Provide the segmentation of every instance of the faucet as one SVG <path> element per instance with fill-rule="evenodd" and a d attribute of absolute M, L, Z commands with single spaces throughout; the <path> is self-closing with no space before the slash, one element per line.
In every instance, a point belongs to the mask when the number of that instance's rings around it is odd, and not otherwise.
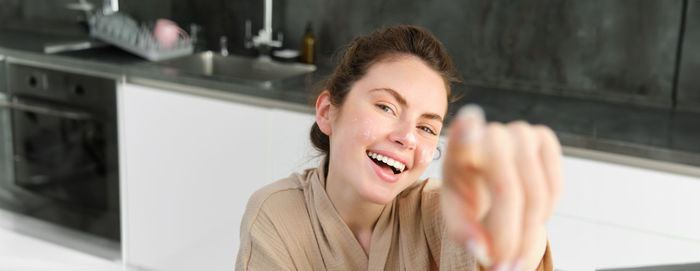
<path fill-rule="evenodd" d="M 228 51 L 227 45 L 228 41 L 226 36 L 221 36 L 220 39 L 220 54 L 223 56 L 228 56 L 229 52 Z"/>
<path fill-rule="evenodd" d="M 120 11 L 119 10 L 119 1 L 117 0 L 103 0 L 103 14 L 109 14 Z"/>
<path fill-rule="evenodd" d="M 258 35 L 252 37 L 252 43 L 256 48 L 261 49 L 261 47 L 267 47 L 263 49 L 268 49 L 273 47 L 277 48 L 282 46 L 282 42 L 280 39 L 274 40 L 272 36 L 272 0 L 265 0 L 264 11 L 264 28 L 259 30 Z"/>

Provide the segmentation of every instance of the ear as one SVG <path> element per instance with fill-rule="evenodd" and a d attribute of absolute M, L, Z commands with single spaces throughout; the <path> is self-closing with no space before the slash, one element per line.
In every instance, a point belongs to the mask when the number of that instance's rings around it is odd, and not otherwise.
<path fill-rule="evenodd" d="M 325 89 L 318 97 L 316 103 L 316 122 L 322 132 L 328 136 L 330 136 L 332 131 L 331 127 L 331 123 L 332 119 L 331 112 L 332 105 L 330 99 L 330 93 Z"/>

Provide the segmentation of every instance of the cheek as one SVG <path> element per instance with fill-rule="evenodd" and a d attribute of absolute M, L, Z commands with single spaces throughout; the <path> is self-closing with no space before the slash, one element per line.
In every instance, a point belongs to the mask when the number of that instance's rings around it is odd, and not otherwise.
<path fill-rule="evenodd" d="M 373 119 L 369 118 L 354 118 L 352 122 L 353 122 L 353 134 L 355 139 L 362 141 L 375 141 L 377 137 L 376 132 L 376 127 L 375 123 L 376 123 Z"/>
<path fill-rule="evenodd" d="M 428 147 L 426 148 L 422 148 L 417 150 L 416 155 L 416 160 L 419 164 L 420 167 L 426 166 L 430 164 L 432 162 L 435 149 L 436 148 L 432 148 Z"/>

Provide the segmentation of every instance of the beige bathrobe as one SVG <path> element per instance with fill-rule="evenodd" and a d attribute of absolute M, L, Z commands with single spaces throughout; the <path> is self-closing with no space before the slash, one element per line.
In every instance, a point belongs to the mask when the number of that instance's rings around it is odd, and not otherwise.
<path fill-rule="evenodd" d="M 480 270 L 472 255 L 462 246 L 448 239 L 440 210 L 440 180 L 434 179 L 418 182 L 402 192 L 384 208 L 372 233 L 370 251 L 366 254 L 350 230 L 344 223 L 326 194 L 323 166 L 307 170 L 302 174 L 295 174 L 259 189 L 250 199 L 241 223 L 240 246 L 236 262 L 236 270 Z M 548 246 L 538 270 L 554 270 Z"/>

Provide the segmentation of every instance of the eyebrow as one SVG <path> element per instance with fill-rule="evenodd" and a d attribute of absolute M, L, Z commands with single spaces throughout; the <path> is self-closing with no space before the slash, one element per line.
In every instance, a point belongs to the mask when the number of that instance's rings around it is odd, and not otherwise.
<path fill-rule="evenodd" d="M 393 96 L 397 101 L 400 104 L 405 107 L 407 106 L 407 103 L 404 97 L 402 96 L 396 91 L 390 88 L 379 88 L 375 89 L 372 89 L 371 92 L 379 91 L 383 91 L 387 92 Z M 429 119 L 437 120 L 441 122 L 441 124 L 443 120 L 441 116 L 437 114 L 433 113 L 424 113 L 420 116 Z"/>

